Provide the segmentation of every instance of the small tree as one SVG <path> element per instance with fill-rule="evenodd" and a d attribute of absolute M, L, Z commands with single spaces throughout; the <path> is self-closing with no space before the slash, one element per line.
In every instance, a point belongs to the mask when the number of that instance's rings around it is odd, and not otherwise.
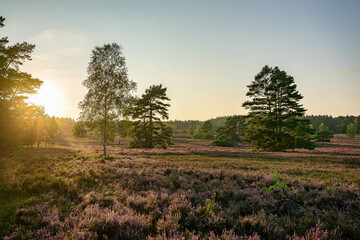
<path fill-rule="evenodd" d="M 86 137 L 87 135 L 87 131 L 86 124 L 84 123 L 85 122 L 79 121 L 74 124 L 72 129 L 72 133 L 76 140 L 77 139 L 81 139 Z"/>
<path fill-rule="evenodd" d="M 315 136 L 316 141 L 319 142 L 330 142 L 331 138 L 335 137 L 334 136 L 329 130 L 328 126 L 325 126 L 324 122 L 319 125 L 319 130 L 317 132 Z"/>
<path fill-rule="evenodd" d="M 353 139 L 356 135 L 357 131 L 356 126 L 354 123 L 351 123 L 347 125 L 347 128 L 346 133 L 349 138 Z"/>
<path fill-rule="evenodd" d="M 125 58 L 123 55 L 121 46 L 115 43 L 107 44 L 101 47 L 97 47 L 92 51 L 91 58 L 87 71 L 88 75 L 87 79 L 83 81 L 83 85 L 89 89 L 83 101 L 79 105 L 80 110 L 81 108 L 80 119 L 86 126 L 89 131 L 93 131 L 96 135 L 103 143 L 103 154 L 106 158 L 106 148 L 107 142 L 114 139 L 114 134 L 116 130 L 116 125 L 115 121 L 119 119 L 130 104 L 132 98 L 130 93 L 136 88 L 136 84 L 128 79 L 127 70 L 125 63 Z"/>
<path fill-rule="evenodd" d="M 203 139 L 202 125 L 198 124 L 197 124 L 193 132 L 192 137 L 192 138 L 197 139 Z"/>
<path fill-rule="evenodd" d="M 197 125 L 196 129 L 192 137 L 196 139 L 200 139 L 213 140 L 214 138 L 213 132 L 213 128 L 212 124 L 210 120 L 206 120 L 202 125 Z"/>
<path fill-rule="evenodd" d="M 226 117 L 226 121 L 224 127 L 220 127 L 217 131 L 217 133 L 214 143 L 213 141 L 213 145 L 230 147 L 235 146 L 241 141 L 245 134 L 246 127 L 245 118 L 241 116 L 232 116 L 227 118 Z"/>
<path fill-rule="evenodd" d="M 328 131 L 329 133 L 329 127 L 327 126 L 323 123 L 322 122 L 319 126 L 319 132 L 323 132 Z"/>
<path fill-rule="evenodd" d="M 213 132 L 213 128 L 212 124 L 210 120 L 206 120 L 201 128 L 201 132 L 202 132 L 203 139 L 209 140 L 213 140 L 214 138 Z"/>
<path fill-rule="evenodd" d="M 28 106 L 26 114 L 26 120 L 23 125 L 24 130 L 20 132 L 22 133 L 21 142 L 22 144 L 28 146 L 32 146 L 36 144 L 38 148 L 44 142 L 46 147 L 49 144 L 56 144 L 56 139 L 58 132 L 58 125 L 54 117 L 50 118 L 49 116 L 45 114 L 43 107 L 35 106 Z"/>
<path fill-rule="evenodd" d="M 212 133 L 212 124 L 210 120 L 206 120 L 208 121 L 205 121 L 201 128 L 201 131 L 206 134 L 207 133 Z"/>
<path fill-rule="evenodd" d="M 117 132 L 121 138 L 124 138 L 128 140 L 131 134 L 132 128 L 133 123 L 129 120 L 128 120 L 122 119 L 124 120 L 119 121 L 117 125 Z"/>
<path fill-rule="evenodd" d="M 46 119 L 45 117 L 45 139 L 44 139 L 46 147 L 49 144 L 55 144 L 56 142 L 57 135 L 59 126 L 58 125 L 56 122 L 55 117 L 49 118 L 51 117 L 47 117 Z"/>
<path fill-rule="evenodd" d="M 135 148 L 150 148 L 159 147 L 166 148 L 166 146 L 169 142 L 171 137 L 170 130 L 165 127 L 161 120 L 168 119 L 168 109 L 170 106 L 170 104 L 164 102 L 170 100 L 166 95 L 166 89 L 161 85 L 153 85 L 149 87 L 141 97 L 135 101 L 135 104 L 131 112 L 132 118 L 137 120 L 134 124 L 133 131 L 131 136 L 130 147 Z"/>
<path fill-rule="evenodd" d="M 195 132 L 195 130 L 193 124 L 191 124 L 188 131 L 189 135 L 192 136 Z"/>
<path fill-rule="evenodd" d="M 171 126 L 165 126 L 161 128 L 160 129 L 160 133 L 159 135 L 161 139 L 159 139 L 160 144 L 161 143 L 165 142 L 167 144 L 160 145 L 158 145 L 166 149 L 166 145 L 173 145 L 173 143 L 171 141 L 173 135 L 176 131 L 176 127 L 175 129 Z"/>

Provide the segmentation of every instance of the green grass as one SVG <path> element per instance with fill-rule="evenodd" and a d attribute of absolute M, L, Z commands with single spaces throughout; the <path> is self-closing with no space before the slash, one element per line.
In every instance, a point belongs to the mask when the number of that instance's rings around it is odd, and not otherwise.
<path fill-rule="evenodd" d="M 34 148 L 30 149 L 20 149 L 1 158 L 0 159 L 0 239 L 15 228 L 14 223 L 16 210 L 26 205 L 29 199 L 38 197 L 40 192 L 47 192 L 53 189 L 58 189 L 62 187 L 63 183 L 62 179 L 54 175 L 54 167 L 64 161 L 72 158 L 72 151 L 56 148 Z"/>
<path fill-rule="evenodd" d="M 0 227 L 1 225 L 0 232 L 0 237 L 2 237 L 13 229 L 14 227 L 13 225 L 15 221 L 15 217 L 14 217 L 16 210 L 22 206 L 26 201 L 29 197 L 10 190 L 6 188 L 3 183 L 0 186 Z"/>

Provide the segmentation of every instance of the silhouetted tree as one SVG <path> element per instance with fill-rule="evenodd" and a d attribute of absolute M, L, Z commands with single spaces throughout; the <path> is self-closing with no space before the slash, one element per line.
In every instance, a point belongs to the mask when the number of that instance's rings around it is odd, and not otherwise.
<path fill-rule="evenodd" d="M 0 40 L 0 148 L 4 148 L 8 146 L 21 141 L 21 134 L 24 129 L 27 113 L 31 112 L 31 106 L 25 102 L 29 95 L 36 93 L 42 83 L 39 79 L 33 78 L 30 74 L 20 71 L 19 68 L 26 60 L 31 60 L 31 54 L 36 45 L 29 44 L 25 42 L 7 46 L 9 42 L 8 37 L 2 37 Z M 0 28 L 4 26 L 5 18 L 0 17 Z"/>
<path fill-rule="evenodd" d="M 43 137 L 45 133 L 45 128 L 44 128 L 42 123 L 43 123 L 46 116 L 44 112 L 44 108 L 40 106 L 36 106 L 32 105 L 27 108 L 25 112 L 23 112 L 24 116 L 24 121 L 22 121 L 21 125 L 22 127 L 16 131 L 20 131 L 20 143 L 26 146 L 32 146 L 36 144 L 37 144 L 38 148 L 43 140 Z"/>
<path fill-rule="evenodd" d="M 45 118 L 45 136 L 44 141 L 46 146 L 49 144 L 55 144 L 56 142 L 57 135 L 58 133 L 58 129 L 59 127 L 55 119 L 55 117 L 49 117 Z"/>
<path fill-rule="evenodd" d="M 28 107 L 24 117 L 25 119 L 22 124 L 22 130 L 19 129 L 21 136 L 20 143 L 26 146 L 32 146 L 36 144 L 39 147 L 43 142 L 46 146 L 49 144 L 56 144 L 56 139 L 58 132 L 58 125 L 54 117 L 50 118 L 49 116 L 45 114 L 44 110 L 45 109 L 41 106 L 32 105 Z"/>
<path fill-rule="evenodd" d="M 142 98 L 137 99 L 131 113 L 133 119 L 138 119 L 134 124 L 133 132 L 131 136 L 130 147 L 137 148 L 149 148 L 160 147 L 165 148 L 169 142 L 171 137 L 171 128 L 169 129 L 165 127 L 161 120 L 168 119 L 168 108 L 170 104 L 164 102 L 170 100 L 166 95 L 166 89 L 161 85 L 153 85 L 149 87 L 141 97 Z"/>
<path fill-rule="evenodd" d="M 136 88 L 136 84 L 132 81 L 128 79 L 127 70 L 125 63 L 125 58 L 123 55 L 121 46 L 115 43 L 107 44 L 101 47 L 97 47 L 92 51 L 91 58 L 87 71 L 89 76 L 84 80 L 83 85 L 89 89 L 83 101 L 79 105 L 80 110 L 81 108 L 80 119 L 83 123 L 85 123 L 88 129 L 95 132 L 97 137 L 101 139 L 103 143 L 103 154 L 106 158 L 106 145 L 109 140 L 113 140 L 116 129 L 115 120 L 119 119 L 131 101 L 131 92 Z"/>
<path fill-rule="evenodd" d="M 296 89 L 296 85 L 293 77 L 288 75 L 285 71 L 282 71 L 277 67 L 272 68 L 265 65 L 260 73 L 256 75 L 254 80 L 251 84 L 247 86 L 249 89 L 246 95 L 252 99 L 243 103 L 243 107 L 249 110 L 249 114 L 248 129 L 244 138 L 251 143 L 256 149 L 263 149 L 271 151 L 278 151 L 295 147 L 295 139 L 296 131 L 300 118 L 304 115 L 305 110 L 299 101 L 303 98 Z"/>

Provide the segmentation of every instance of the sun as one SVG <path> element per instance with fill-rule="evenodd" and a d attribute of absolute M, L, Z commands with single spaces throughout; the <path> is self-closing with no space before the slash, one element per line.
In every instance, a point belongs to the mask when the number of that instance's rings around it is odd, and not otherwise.
<path fill-rule="evenodd" d="M 30 97 L 28 101 L 31 103 L 38 105 L 42 105 L 45 109 L 45 113 L 49 115 L 50 116 L 59 116 L 63 110 L 64 106 L 63 96 L 62 92 L 57 86 L 53 84 L 48 82 L 44 82 L 44 83 L 40 88 L 38 92 L 38 94 L 35 94 Z"/>

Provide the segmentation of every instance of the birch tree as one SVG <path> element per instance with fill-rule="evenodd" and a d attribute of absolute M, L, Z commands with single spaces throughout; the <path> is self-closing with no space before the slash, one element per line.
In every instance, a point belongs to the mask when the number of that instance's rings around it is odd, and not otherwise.
<path fill-rule="evenodd" d="M 127 68 L 125 62 L 125 58 L 122 52 L 122 47 L 115 43 L 111 44 L 106 44 L 101 47 L 96 47 L 92 52 L 90 62 L 87 71 L 88 75 L 87 79 L 83 81 L 83 85 L 88 89 L 88 91 L 83 101 L 79 103 L 79 107 L 81 110 L 80 118 L 79 119 L 82 124 L 85 123 L 89 131 L 94 132 L 97 137 L 103 142 L 103 154 L 106 158 L 106 151 L 107 143 L 113 139 L 116 126 L 116 120 L 119 120 L 130 103 L 132 98 L 131 95 L 136 88 L 136 84 L 132 81 L 128 79 Z"/>

